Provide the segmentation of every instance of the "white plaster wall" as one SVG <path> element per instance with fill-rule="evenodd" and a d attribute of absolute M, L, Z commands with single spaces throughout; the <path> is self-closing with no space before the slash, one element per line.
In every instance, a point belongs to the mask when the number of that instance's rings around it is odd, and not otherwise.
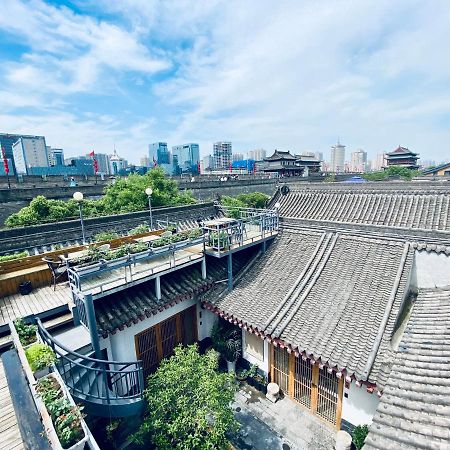
<path fill-rule="evenodd" d="M 199 341 L 211 336 L 211 330 L 214 324 L 218 317 L 217 315 L 210 311 L 205 309 L 200 308 L 202 307 L 198 303 L 197 310 L 198 337 Z"/>
<path fill-rule="evenodd" d="M 379 403 L 379 398 L 376 393 L 370 394 L 364 386 L 358 387 L 352 382 L 349 389 L 344 387 L 344 392 L 342 412 L 342 418 L 355 426 L 372 423 L 372 420 Z M 349 394 L 347 399 L 344 394 Z"/>
<path fill-rule="evenodd" d="M 425 251 L 416 251 L 415 257 L 417 282 L 418 288 L 431 288 L 449 286 L 450 284 L 450 257 L 442 253 L 439 254 L 435 253 L 428 253 Z"/>
<path fill-rule="evenodd" d="M 242 329 L 242 336 L 243 352 L 242 357 L 246 360 L 251 364 L 255 364 L 263 371 L 267 374 L 269 371 L 269 346 L 267 340 L 264 341 L 264 352 L 263 359 L 256 358 L 256 357 L 246 352 L 245 331 L 246 330 Z"/>
<path fill-rule="evenodd" d="M 110 358 L 119 361 L 136 361 L 135 344 L 134 339 L 135 335 L 180 312 L 196 304 L 196 299 L 190 299 L 177 304 L 174 306 L 144 320 L 124 329 L 109 337 L 111 351 Z"/>

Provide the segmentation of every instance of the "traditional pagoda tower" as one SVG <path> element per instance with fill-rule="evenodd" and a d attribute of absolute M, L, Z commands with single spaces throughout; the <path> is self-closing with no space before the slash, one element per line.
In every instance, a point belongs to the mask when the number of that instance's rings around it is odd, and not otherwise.
<path fill-rule="evenodd" d="M 406 148 L 400 146 L 392 152 L 386 154 L 387 167 L 395 166 L 398 167 L 403 167 L 415 170 L 419 168 L 417 161 L 419 159 L 418 154 L 413 152 Z"/>

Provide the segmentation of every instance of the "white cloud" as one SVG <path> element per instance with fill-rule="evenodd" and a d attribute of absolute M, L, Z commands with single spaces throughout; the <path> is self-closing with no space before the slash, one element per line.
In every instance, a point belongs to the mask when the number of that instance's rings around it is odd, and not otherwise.
<path fill-rule="evenodd" d="M 150 141 L 167 140 L 170 146 L 185 141 L 198 141 L 206 155 L 214 140 L 231 139 L 239 151 L 262 146 L 268 149 L 283 148 L 299 151 L 307 148 L 326 152 L 339 135 L 351 150 L 361 147 L 372 153 L 392 149 L 400 143 L 417 151 L 426 159 L 448 159 L 450 100 L 448 44 L 450 40 L 450 6 L 447 1 L 437 0 L 431 5 L 415 0 L 384 0 L 288 1 L 280 3 L 269 1 L 162 1 L 138 0 L 79 2 L 84 14 L 77 14 L 66 8 L 57 8 L 37 0 L 31 2 L 7 0 L 4 7 L 7 19 L 0 18 L 0 28 L 16 35 L 22 34 L 31 50 L 19 62 L 9 64 L 4 72 L 7 85 L 2 88 L 7 95 L 0 99 L 9 108 L 36 104 L 46 92 L 48 102 L 67 102 L 81 112 L 70 114 L 56 107 L 52 114 L 47 110 L 40 115 L 11 116 L 1 124 L 20 128 L 37 127 L 27 131 L 52 136 L 52 145 L 71 146 L 76 132 L 89 137 L 98 148 L 111 148 L 115 140 L 126 156 L 136 161 L 144 154 Z M 99 94 L 105 92 L 131 97 L 136 103 L 148 105 L 147 114 L 128 112 L 85 115 L 90 112 L 70 97 L 79 92 Z M 130 90 L 120 84 L 120 75 L 127 72 L 135 72 Z M 156 81 L 151 76 L 168 68 L 174 69 L 169 78 Z M 94 18 L 94 14 L 105 10 L 114 21 Z"/>

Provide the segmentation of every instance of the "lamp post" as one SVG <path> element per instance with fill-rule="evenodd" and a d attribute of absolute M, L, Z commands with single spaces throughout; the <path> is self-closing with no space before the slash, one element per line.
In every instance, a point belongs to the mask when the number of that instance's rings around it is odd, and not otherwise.
<path fill-rule="evenodd" d="M 152 188 L 148 187 L 147 189 L 146 187 L 145 193 L 147 194 L 148 198 L 149 208 L 150 226 L 150 232 L 153 228 L 152 210 L 151 203 Z"/>
<path fill-rule="evenodd" d="M 82 231 L 83 244 L 86 244 L 86 238 L 85 234 L 84 223 L 82 213 L 82 208 L 81 204 L 83 199 L 83 193 L 79 192 L 75 192 L 73 195 L 74 200 L 78 203 L 80 216 L 80 219 Z"/>

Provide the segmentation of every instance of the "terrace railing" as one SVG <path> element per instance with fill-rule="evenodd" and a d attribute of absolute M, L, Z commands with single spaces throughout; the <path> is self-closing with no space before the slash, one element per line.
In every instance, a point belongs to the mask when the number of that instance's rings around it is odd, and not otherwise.
<path fill-rule="evenodd" d="M 157 248 L 150 248 L 139 253 L 131 254 L 111 260 L 103 260 L 68 268 L 68 278 L 74 297 L 82 297 L 87 293 L 91 293 L 94 297 L 103 295 L 106 291 L 110 292 L 114 289 L 125 287 L 140 282 L 146 281 L 156 273 L 199 258 L 201 255 L 194 252 L 177 256 L 178 251 L 204 243 L 204 236 L 173 243 Z M 156 260 L 155 264 L 146 264 Z"/>
<path fill-rule="evenodd" d="M 128 415 L 134 411 L 138 411 L 142 406 L 142 396 L 144 388 L 144 380 L 142 366 L 142 361 L 123 362 L 97 359 L 71 350 L 52 337 L 42 324 L 39 318 L 37 318 L 38 333 L 42 341 L 51 347 L 57 357 L 56 367 L 73 397 L 82 402 L 90 404 L 90 410 L 94 413 L 97 405 L 97 411 L 109 411 L 118 417 Z"/>

